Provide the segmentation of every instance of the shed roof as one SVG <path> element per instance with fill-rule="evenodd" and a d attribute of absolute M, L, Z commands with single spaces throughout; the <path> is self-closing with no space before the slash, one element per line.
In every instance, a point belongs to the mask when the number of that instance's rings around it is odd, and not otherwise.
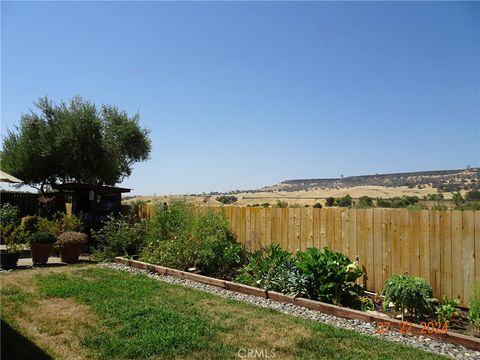
<path fill-rule="evenodd" d="M 68 183 L 64 184 L 61 184 L 53 186 L 56 189 L 61 191 L 78 192 L 86 192 L 92 190 L 98 194 L 115 194 L 126 193 L 131 191 L 131 189 L 125 188 L 115 187 L 111 186 L 95 185 L 80 183 Z"/>

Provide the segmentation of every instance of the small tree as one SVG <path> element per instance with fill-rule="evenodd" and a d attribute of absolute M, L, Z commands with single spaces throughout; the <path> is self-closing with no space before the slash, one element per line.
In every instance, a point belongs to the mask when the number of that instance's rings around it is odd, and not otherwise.
<path fill-rule="evenodd" d="M 333 206 L 335 202 L 335 198 L 333 197 L 328 197 L 326 200 L 326 206 L 329 207 Z"/>
<path fill-rule="evenodd" d="M 130 118 L 126 112 L 110 105 L 104 105 L 99 109 L 93 104 L 77 96 L 67 103 L 54 104 L 46 97 L 40 98 L 35 105 L 40 111 L 22 115 L 16 131 L 9 131 L 3 138 L 3 147 L 0 155 L 1 169 L 21 179 L 24 183 L 44 192 L 46 186 L 69 182 L 78 182 L 96 185 L 114 185 L 131 174 L 133 164 L 148 159 L 151 148 L 148 130 L 140 127 L 138 113 Z"/>
<path fill-rule="evenodd" d="M 216 197 L 216 200 L 226 205 L 235 203 L 239 199 L 235 196 L 231 195 L 223 195 Z"/>
<path fill-rule="evenodd" d="M 465 195 L 465 200 L 468 201 L 480 201 L 480 191 L 475 189 L 468 191 Z"/>

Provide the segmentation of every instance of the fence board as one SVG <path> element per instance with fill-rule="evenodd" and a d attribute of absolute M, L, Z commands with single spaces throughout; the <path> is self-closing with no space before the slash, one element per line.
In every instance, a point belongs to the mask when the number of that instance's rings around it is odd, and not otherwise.
<path fill-rule="evenodd" d="M 452 289 L 452 256 L 451 227 L 451 215 L 450 211 L 440 212 L 440 233 L 441 255 L 441 290 L 442 294 L 451 297 L 453 296 Z"/>
<path fill-rule="evenodd" d="M 374 277 L 374 284 L 373 288 L 377 289 L 382 288 L 383 284 L 382 263 L 382 209 L 373 209 L 373 223 L 374 227 L 373 240 L 373 255 Z"/>
<path fill-rule="evenodd" d="M 452 294 L 454 298 L 462 298 L 463 294 L 463 264 L 461 259 L 463 258 L 462 217 L 462 211 L 455 210 L 451 212 L 452 228 L 452 272 L 456 279 L 457 280 L 452 282 Z"/>
<path fill-rule="evenodd" d="M 462 212 L 463 217 L 462 222 L 463 226 L 462 230 L 463 234 L 463 245 L 464 243 L 463 252 L 464 278 L 464 295 L 463 297 L 464 301 L 468 303 L 470 290 L 473 284 L 475 276 L 474 240 L 474 215 L 473 211 L 466 210 Z"/>

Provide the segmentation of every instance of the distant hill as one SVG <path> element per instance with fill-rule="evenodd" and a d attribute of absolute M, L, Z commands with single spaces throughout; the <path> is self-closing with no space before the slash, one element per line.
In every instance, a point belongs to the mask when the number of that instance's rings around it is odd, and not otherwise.
<path fill-rule="evenodd" d="M 428 171 L 401 173 L 352 176 L 340 178 L 312 179 L 305 179 L 287 180 L 275 185 L 256 190 L 257 192 L 284 191 L 290 192 L 297 191 L 305 191 L 347 188 L 361 186 L 371 186 L 398 187 L 405 186 L 409 188 L 416 188 L 421 189 L 427 187 L 431 187 L 435 189 L 439 192 L 451 192 L 475 189 L 480 189 L 480 168 L 468 168 L 470 169 Z"/>

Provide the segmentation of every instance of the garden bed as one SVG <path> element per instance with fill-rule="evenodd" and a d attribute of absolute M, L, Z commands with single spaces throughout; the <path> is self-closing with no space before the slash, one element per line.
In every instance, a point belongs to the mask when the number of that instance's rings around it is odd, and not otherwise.
<path fill-rule="evenodd" d="M 428 323 L 424 325 L 416 324 L 391 318 L 386 315 L 372 312 L 364 312 L 308 299 L 291 297 L 277 292 L 265 290 L 241 284 L 165 267 L 120 257 L 116 257 L 115 262 L 130 266 L 136 268 L 151 271 L 161 275 L 166 275 L 191 280 L 218 287 L 247 294 L 304 307 L 305 308 L 348 319 L 353 319 L 376 324 L 376 332 L 381 333 L 388 331 L 395 331 L 409 335 L 418 335 L 459 345 L 472 350 L 480 351 L 480 339 L 457 333 L 443 330 L 439 327 Z"/>

